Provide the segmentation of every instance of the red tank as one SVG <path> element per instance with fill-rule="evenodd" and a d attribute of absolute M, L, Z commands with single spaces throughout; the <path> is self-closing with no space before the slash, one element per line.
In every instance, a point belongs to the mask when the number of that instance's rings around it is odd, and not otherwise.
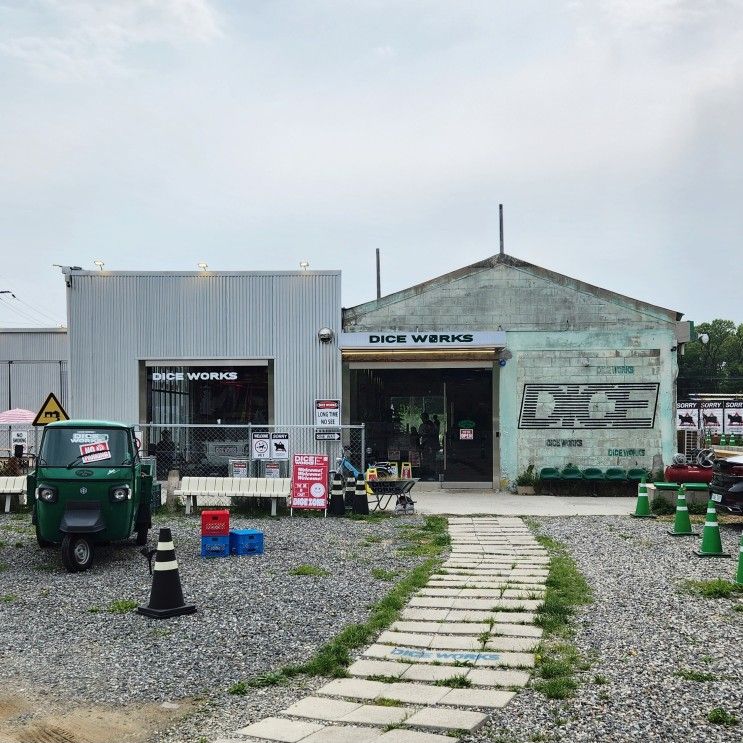
<path fill-rule="evenodd" d="M 713 472 L 712 468 L 684 465 L 670 465 L 665 468 L 664 475 L 665 482 L 680 483 L 709 483 L 712 478 Z"/>

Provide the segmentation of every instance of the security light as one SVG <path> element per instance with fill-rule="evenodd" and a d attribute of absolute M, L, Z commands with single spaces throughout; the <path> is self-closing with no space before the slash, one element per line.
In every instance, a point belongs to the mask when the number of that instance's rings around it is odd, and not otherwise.
<path fill-rule="evenodd" d="M 303 271 L 307 271 L 309 267 L 309 262 L 305 260 L 299 262 L 300 267 Z"/>
<path fill-rule="evenodd" d="M 95 259 L 97 260 L 94 260 L 94 265 L 96 265 L 99 269 L 99 270 L 103 271 L 104 265 L 105 265 L 103 261 L 99 259 Z"/>
<path fill-rule="evenodd" d="M 200 262 L 197 264 L 198 268 L 205 272 L 207 271 L 208 267 L 207 263 L 203 262 Z"/>

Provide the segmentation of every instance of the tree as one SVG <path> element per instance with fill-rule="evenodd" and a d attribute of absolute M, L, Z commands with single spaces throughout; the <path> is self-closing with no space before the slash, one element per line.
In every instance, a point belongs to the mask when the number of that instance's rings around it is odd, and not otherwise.
<path fill-rule="evenodd" d="M 684 355 L 679 357 L 678 398 L 681 400 L 693 393 L 714 393 L 743 394 L 743 324 L 737 326 L 731 320 L 716 319 L 709 323 L 702 323 L 695 327 L 698 335 L 706 333 L 709 337 L 709 343 L 703 344 L 699 341 L 686 344 Z"/>

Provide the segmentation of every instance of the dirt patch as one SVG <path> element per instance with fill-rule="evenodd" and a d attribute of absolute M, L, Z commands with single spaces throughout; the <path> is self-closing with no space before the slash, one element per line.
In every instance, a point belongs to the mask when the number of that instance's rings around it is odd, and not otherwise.
<path fill-rule="evenodd" d="M 144 743 L 176 720 L 191 712 L 194 706 L 190 700 L 179 700 L 177 709 L 164 708 L 161 704 L 129 705 L 119 707 L 87 705 L 74 708 L 74 702 L 66 703 L 31 694 L 20 689 L 16 693 L 0 692 L 0 743 Z"/>

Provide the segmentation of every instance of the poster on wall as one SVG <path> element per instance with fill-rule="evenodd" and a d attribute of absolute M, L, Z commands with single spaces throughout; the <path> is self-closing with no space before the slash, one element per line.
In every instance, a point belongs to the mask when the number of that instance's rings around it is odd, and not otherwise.
<path fill-rule="evenodd" d="M 327 510 L 328 500 L 329 455 L 294 454 L 292 464 L 291 495 L 291 509 L 314 509 Z"/>
<path fill-rule="evenodd" d="M 743 402 L 738 401 L 734 402 L 724 402 L 724 433 L 734 433 L 739 434 L 743 433 Z"/>
<path fill-rule="evenodd" d="M 702 402 L 700 405 L 701 427 L 705 430 L 711 433 L 721 433 L 723 429 L 724 416 L 723 411 L 723 406 L 721 402 Z"/>
<path fill-rule="evenodd" d="M 686 403 L 677 403 L 676 424 L 677 430 L 699 430 L 699 403 L 695 402 L 688 402 Z"/>

